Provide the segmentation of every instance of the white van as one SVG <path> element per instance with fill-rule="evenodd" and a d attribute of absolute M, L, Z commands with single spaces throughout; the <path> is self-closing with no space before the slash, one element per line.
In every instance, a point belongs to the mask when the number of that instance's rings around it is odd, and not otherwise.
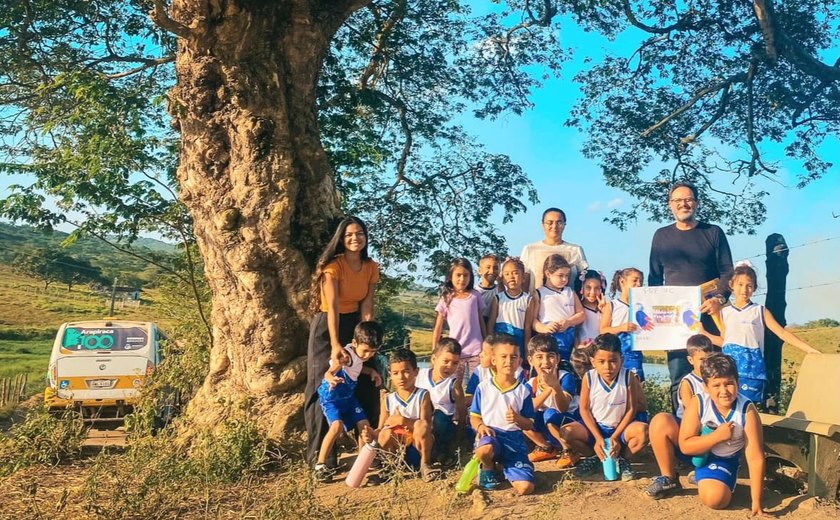
<path fill-rule="evenodd" d="M 162 359 L 159 343 L 160 333 L 155 323 L 114 320 L 103 320 L 64 323 L 59 329 L 53 347 L 49 363 L 48 386 L 45 391 L 45 403 L 51 409 L 76 408 L 85 416 L 99 416 L 104 409 L 115 409 L 117 418 L 130 411 L 130 407 L 136 403 L 140 389 Z"/>

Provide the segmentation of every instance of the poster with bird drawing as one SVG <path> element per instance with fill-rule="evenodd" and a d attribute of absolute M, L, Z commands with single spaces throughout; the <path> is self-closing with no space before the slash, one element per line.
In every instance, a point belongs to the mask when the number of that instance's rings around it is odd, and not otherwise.
<path fill-rule="evenodd" d="M 700 332 L 701 289 L 696 286 L 659 286 L 657 287 L 636 287 L 631 289 L 629 305 L 629 322 L 636 325 L 632 335 L 633 350 L 639 351 L 648 350 L 672 350 L 685 348 L 687 339 L 691 336 Z"/>

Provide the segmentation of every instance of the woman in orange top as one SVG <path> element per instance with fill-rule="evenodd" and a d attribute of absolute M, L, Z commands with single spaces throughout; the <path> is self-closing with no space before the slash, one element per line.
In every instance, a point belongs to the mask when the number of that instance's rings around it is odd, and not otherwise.
<path fill-rule="evenodd" d="M 343 219 L 318 261 L 313 278 L 311 309 L 315 314 L 311 322 L 308 345 L 307 380 L 305 395 L 304 415 L 307 432 L 307 461 L 314 465 L 323 438 L 329 427 L 318 403 L 317 389 L 329 365 L 330 358 L 337 362 L 348 356 L 343 347 L 351 342 L 355 326 L 361 321 L 373 320 L 375 285 L 379 280 L 379 266 L 368 255 L 368 240 L 367 227 L 361 219 L 352 216 Z M 372 421 L 379 416 L 379 398 L 377 390 L 368 376 L 363 374 L 358 379 L 356 396 L 366 416 Z"/>

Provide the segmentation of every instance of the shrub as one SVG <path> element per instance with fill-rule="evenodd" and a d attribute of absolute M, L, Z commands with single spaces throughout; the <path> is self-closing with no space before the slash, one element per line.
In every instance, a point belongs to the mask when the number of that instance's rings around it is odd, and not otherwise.
<path fill-rule="evenodd" d="M 671 412 L 671 407 L 670 384 L 664 379 L 656 377 L 647 378 L 643 385 L 643 389 L 647 400 L 649 417 L 652 417 L 661 412 Z"/>
<path fill-rule="evenodd" d="M 82 451 L 82 444 L 88 431 L 79 415 L 69 411 L 57 417 L 41 407 L 30 411 L 23 422 L 12 427 L 6 437 L 0 437 L 0 476 L 7 476 L 24 467 L 37 464 L 45 464 L 54 465 L 66 463 L 79 457 Z"/>

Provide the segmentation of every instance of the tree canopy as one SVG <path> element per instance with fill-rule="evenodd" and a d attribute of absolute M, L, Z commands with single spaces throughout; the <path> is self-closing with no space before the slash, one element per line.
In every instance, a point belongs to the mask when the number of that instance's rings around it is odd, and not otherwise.
<path fill-rule="evenodd" d="M 488 119 L 533 108 L 529 95 L 571 56 L 559 41 L 563 25 L 574 23 L 612 37 L 629 34 L 641 41 L 634 53 L 616 49 L 577 77 L 584 92 L 568 123 L 588 133 L 584 153 L 602 164 L 606 183 L 628 192 L 636 203 L 630 211 L 613 214 L 617 226 L 644 214 L 660 220 L 668 217 L 662 190 L 675 178 L 695 180 L 704 192 L 706 216 L 737 230 L 750 230 L 765 217 L 761 176 L 773 179 L 779 166 L 769 150 L 777 143 L 797 166 L 800 186 L 824 174 L 830 166 L 819 146 L 838 129 L 840 68 L 829 54 L 837 42 L 837 1 L 671 2 L 509 0 L 490 6 L 447 0 L 369 1 L 340 27 L 325 58 L 318 91 L 320 135 L 335 170 L 344 210 L 363 215 L 379 230 L 374 241 L 382 259 L 413 264 L 423 251 L 434 263 L 454 252 L 475 256 L 478 252 L 504 249 L 504 239 L 485 224 L 489 214 L 500 209 L 507 220 L 538 198 L 524 171 L 504 155 L 485 150 L 457 122 L 462 113 Z M 47 227 L 67 219 L 84 232 L 116 235 L 129 240 L 150 229 L 181 239 L 190 233 L 189 216 L 177 200 L 178 134 L 166 117 L 166 92 L 174 83 L 175 36 L 150 21 L 151 1 L 11 1 L 2 11 L 0 91 L 1 169 L 7 173 L 27 175 L 0 204 L 0 215 Z"/>

